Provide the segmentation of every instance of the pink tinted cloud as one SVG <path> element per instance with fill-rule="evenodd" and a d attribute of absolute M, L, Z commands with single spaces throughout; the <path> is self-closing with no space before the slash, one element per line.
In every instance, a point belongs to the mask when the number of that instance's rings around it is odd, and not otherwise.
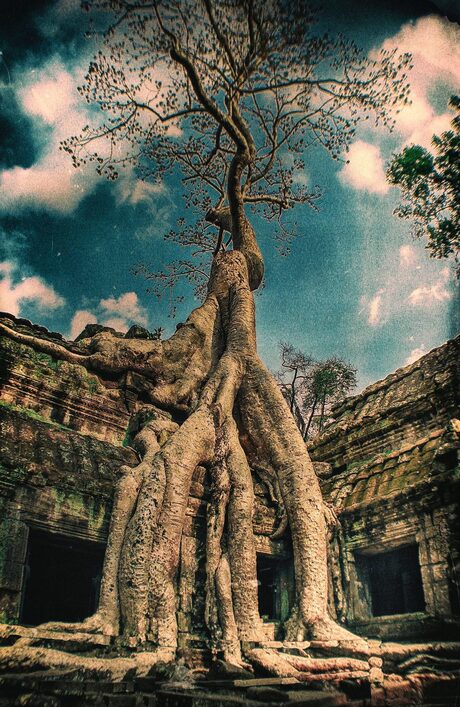
<path fill-rule="evenodd" d="M 17 272 L 18 268 L 16 264 L 10 261 L 4 261 L 0 266 L 0 310 L 9 312 L 16 316 L 20 316 L 23 303 L 28 302 L 32 302 L 42 311 L 54 310 L 65 305 L 65 300 L 49 285 L 42 278 L 35 276 L 24 277 L 18 282 L 14 283 L 14 276 Z"/>

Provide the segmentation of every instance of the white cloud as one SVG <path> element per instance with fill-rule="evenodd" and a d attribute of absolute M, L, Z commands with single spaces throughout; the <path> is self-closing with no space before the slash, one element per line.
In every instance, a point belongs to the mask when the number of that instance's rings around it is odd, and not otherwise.
<path fill-rule="evenodd" d="M 384 194 L 388 191 L 389 186 L 386 180 L 382 156 L 379 147 L 363 141 L 364 140 L 358 140 L 350 146 L 348 157 L 348 162 L 339 173 L 341 181 L 359 190 L 365 190 L 371 193 Z"/>
<path fill-rule="evenodd" d="M 92 111 L 82 99 L 76 88 L 82 82 L 87 58 L 81 57 L 81 65 L 66 67 L 59 58 L 52 58 L 40 68 L 24 72 L 16 83 L 16 96 L 24 113 L 32 119 L 35 133 L 42 139 L 46 139 L 45 149 L 38 159 L 28 168 L 14 166 L 0 173 L 0 210 L 6 211 L 14 209 L 44 208 L 57 213 L 66 214 L 73 212 L 83 198 L 92 191 L 100 179 L 96 173 L 93 165 L 83 166 L 76 170 L 72 165 L 70 156 L 59 148 L 61 141 L 81 132 L 84 126 L 92 121 Z M 159 188 L 154 185 L 148 185 L 142 188 L 132 172 L 127 172 L 122 181 L 122 199 L 134 204 L 145 198 Z M 104 140 L 98 146 L 99 153 L 104 155 L 109 148 Z M 120 154 L 127 148 L 121 144 L 116 147 Z"/>
<path fill-rule="evenodd" d="M 146 325 L 148 319 L 146 311 L 140 304 L 136 292 L 128 292 L 119 296 L 118 298 L 112 297 L 106 299 L 102 299 L 99 304 L 100 308 L 106 313 L 113 314 L 126 320 L 134 322 L 139 324 Z"/>
<path fill-rule="evenodd" d="M 77 310 L 74 315 L 71 322 L 70 335 L 70 339 L 73 340 L 81 333 L 87 324 L 97 323 L 97 317 L 91 312 L 87 310 Z"/>
<path fill-rule="evenodd" d="M 144 222 L 140 227 L 133 229 L 132 236 L 139 241 L 146 241 L 156 237 L 163 237 L 171 228 L 171 219 L 175 206 L 170 194 L 163 183 L 159 181 L 152 183 L 135 178 L 134 171 L 121 176 L 115 185 L 115 195 L 118 203 L 126 203 L 134 206 L 143 205 L 149 214 L 148 225 Z"/>
<path fill-rule="evenodd" d="M 398 33 L 384 42 L 383 48 L 391 50 L 396 47 L 399 53 L 407 52 L 411 53 L 413 58 L 413 68 L 410 75 L 410 82 L 414 87 L 423 89 L 420 93 L 424 94 L 427 86 L 439 80 L 447 82 L 454 88 L 460 84 L 460 26 L 441 17 L 434 15 L 420 17 L 416 22 L 404 25 Z"/>
<path fill-rule="evenodd" d="M 101 322 L 105 326 L 110 327 L 116 330 L 116 331 L 124 333 L 128 331 L 129 326 L 128 322 L 124 319 L 120 317 L 111 317 L 113 318 L 108 318 Z"/>
<path fill-rule="evenodd" d="M 0 212 L 20 209 L 41 208 L 62 214 L 72 213 L 87 194 L 91 193 L 101 178 L 96 173 L 94 164 L 81 165 L 77 170 L 72 165 L 70 156 L 60 149 L 60 143 L 71 136 L 80 134 L 85 125 L 94 122 L 94 109 L 85 104 L 76 87 L 83 82 L 88 57 L 82 56 L 78 65 L 66 66 L 60 58 L 52 58 L 39 68 L 23 72 L 15 84 L 16 97 L 24 113 L 32 120 L 35 133 L 41 142 L 45 141 L 45 148 L 34 164 L 27 168 L 15 166 L 0 172 Z M 115 185 L 115 193 L 119 203 L 137 204 L 143 202 L 154 202 L 154 197 L 166 191 L 161 183 L 147 184 L 137 179 L 132 168 L 124 171 Z M 113 149 L 116 158 L 124 157 L 130 148 L 129 144 L 120 141 Z M 103 157 L 113 151 L 107 140 L 101 139 L 97 145 L 98 154 Z M 63 13 L 71 10 L 67 1 L 61 3 Z"/>
<path fill-rule="evenodd" d="M 301 187 L 308 187 L 311 183 L 310 175 L 305 166 L 299 169 L 296 163 L 296 156 L 287 150 L 280 155 L 280 161 L 283 167 L 292 170 L 292 181 L 294 185 Z"/>
<path fill-rule="evenodd" d="M 434 112 L 432 107 L 424 95 L 415 91 L 411 86 L 411 103 L 403 107 L 398 114 L 396 120 L 396 128 L 404 135 L 409 136 L 422 125 L 425 125 L 433 119 Z"/>
<path fill-rule="evenodd" d="M 311 181 L 308 173 L 304 170 L 295 170 L 292 176 L 292 181 L 294 185 L 301 187 L 306 187 L 310 185 Z"/>
<path fill-rule="evenodd" d="M 442 133 L 450 128 L 450 124 L 453 117 L 452 113 L 446 112 L 440 115 L 436 115 L 434 110 L 426 96 L 421 93 L 421 87 L 417 89 L 413 87 L 411 95 L 411 104 L 404 106 L 396 118 L 396 128 L 402 135 L 405 138 L 404 145 L 419 144 L 427 148 L 431 148 L 431 143 L 433 135 Z"/>
<path fill-rule="evenodd" d="M 122 178 L 118 180 L 116 187 L 116 195 L 119 203 L 128 203 L 134 205 L 145 202 L 150 203 L 156 196 L 166 194 L 166 188 L 162 182 L 149 183 L 138 179 Z"/>
<path fill-rule="evenodd" d="M 399 247 L 399 261 L 400 267 L 405 268 L 409 268 L 415 265 L 418 261 L 418 254 L 416 250 L 411 244 L 405 244 Z"/>
<path fill-rule="evenodd" d="M 411 53 L 413 68 L 407 73 L 410 86 L 410 103 L 399 108 L 399 112 L 394 112 L 395 124 L 395 135 L 400 136 L 400 144 L 397 151 L 410 144 L 418 144 L 431 150 L 432 135 L 438 135 L 449 129 L 453 116 L 447 105 L 449 95 L 456 92 L 460 83 L 460 26 L 436 15 L 429 15 L 402 26 L 398 33 L 386 39 L 380 47 L 370 52 L 370 59 L 377 59 L 381 49 L 388 51 L 396 50 L 397 54 Z M 358 140 L 359 149 L 354 162 L 340 173 L 342 180 L 356 188 L 378 193 L 387 193 L 389 186 L 385 179 L 385 170 L 378 147 L 374 147 L 374 151 L 364 149 L 362 142 Z M 381 125 L 369 128 L 376 141 L 380 141 L 385 133 Z M 434 104 L 433 95 L 442 96 L 442 113 L 438 113 L 439 107 Z M 389 158 L 390 154 L 385 154 L 385 160 Z"/>
<path fill-rule="evenodd" d="M 92 190 L 97 180 L 93 169 L 75 170 L 72 166 L 69 156 L 59 149 L 60 141 L 80 131 L 89 119 L 89 110 L 82 102 L 76 88 L 83 71 L 78 67 L 67 69 L 59 59 L 52 59 L 38 70 L 32 70 L 24 73 L 17 83 L 16 96 L 24 112 L 32 119 L 36 133 L 42 137 L 44 129 L 49 133 L 44 151 L 34 164 L 27 168 L 15 166 L 0 172 L 0 210 L 7 211 L 15 209 L 40 207 L 63 214 L 72 212 L 84 196 Z"/>
<path fill-rule="evenodd" d="M 429 99 L 430 90 L 439 85 L 447 86 L 449 92 L 457 91 L 460 81 L 460 26 L 439 16 L 432 15 L 419 18 L 416 22 L 404 25 L 397 34 L 383 42 L 382 48 L 388 50 L 397 49 L 398 53 L 408 52 L 412 54 L 413 67 L 409 75 L 411 90 L 411 104 L 403 107 L 396 118 L 396 129 L 405 137 L 405 144 L 419 144 L 430 148 L 432 136 L 449 129 L 452 115 L 447 112 L 437 115 Z"/>
<path fill-rule="evenodd" d="M 368 322 L 371 326 L 375 326 L 379 324 L 380 320 L 381 301 L 382 299 L 381 294 L 377 294 L 372 299 L 369 304 L 368 313 Z"/>
<path fill-rule="evenodd" d="M 62 165 L 62 170 L 59 166 L 59 161 L 45 159 L 38 165 L 25 169 L 17 166 L 3 172 L 0 176 L 0 209 L 7 211 L 18 208 L 42 207 L 61 214 L 71 213 L 76 207 L 85 194 L 86 189 L 79 185 L 72 172 Z"/>
<path fill-rule="evenodd" d="M 404 366 L 410 365 L 411 364 L 426 354 L 427 352 L 423 343 L 421 346 L 413 349 L 412 350 L 404 362 Z"/>
<path fill-rule="evenodd" d="M 77 63 L 67 64 L 57 55 L 40 66 L 20 73 L 16 72 L 16 80 L 13 86 L 16 98 L 24 113 L 31 119 L 37 142 L 44 146 L 42 153 L 30 167 L 13 166 L 0 172 L 0 211 L 12 211 L 41 208 L 62 214 L 72 213 L 87 194 L 91 193 L 101 178 L 96 173 L 93 162 L 75 169 L 68 154 L 60 149 L 60 143 L 73 135 L 79 135 L 86 124 L 98 125 L 102 117 L 96 108 L 85 103 L 76 88 L 83 83 L 90 56 L 88 51 L 80 56 Z M 165 192 L 164 186 L 159 182 L 155 184 L 145 184 L 138 180 L 132 167 L 121 171 L 119 182 L 115 184 L 115 193 L 120 203 L 137 204 L 141 202 L 154 202 L 154 197 Z M 37 25 L 44 34 L 52 36 L 55 30 L 56 16 L 63 21 L 70 21 L 79 8 L 73 0 L 59 0 L 52 12 L 37 17 Z M 102 137 L 92 148 L 102 157 L 111 155 L 119 159 L 127 156 L 131 148 L 129 142 L 120 140 L 114 147 Z M 141 102 L 153 104 L 160 100 L 157 87 L 145 79 L 136 95 Z M 168 85 L 168 74 L 160 67 L 156 67 L 155 80 L 162 78 L 164 88 Z M 150 125 L 151 115 L 146 110 L 138 119 L 143 127 Z M 167 134 L 174 136 L 181 135 L 180 125 L 171 124 Z"/>
<path fill-rule="evenodd" d="M 451 268 L 441 261 L 428 257 L 423 242 L 416 240 L 411 243 L 398 244 L 396 236 L 389 247 L 379 249 L 378 258 L 373 254 L 364 260 L 358 314 L 362 322 L 368 324 L 362 335 L 373 342 L 380 331 L 396 333 L 400 340 L 399 351 L 399 365 L 407 365 L 418 358 L 431 348 L 440 343 L 447 333 L 445 324 L 449 316 L 449 310 L 452 305 L 454 276 Z M 388 232 L 385 241 L 392 236 Z"/>
<path fill-rule="evenodd" d="M 118 298 L 112 297 L 101 299 L 92 311 L 88 309 L 82 310 L 77 310 L 71 322 L 70 333 L 70 338 L 75 339 L 81 332 L 87 323 L 99 323 L 104 326 L 110 327 L 119 332 L 125 332 L 134 324 L 138 324 L 146 327 L 148 323 L 148 316 L 145 308 L 141 305 L 135 292 L 122 293 Z"/>
<path fill-rule="evenodd" d="M 367 321 L 369 325 L 374 327 L 379 325 L 382 320 L 382 296 L 385 292 L 385 288 L 382 288 L 375 293 L 375 294 L 369 301 L 363 300 L 363 302 L 367 316 Z"/>
<path fill-rule="evenodd" d="M 450 129 L 453 117 L 453 113 L 444 113 L 441 115 L 433 115 L 432 119 L 425 123 L 418 126 L 409 136 L 405 142 L 405 145 L 416 144 L 421 145 L 428 149 L 432 149 L 432 139 L 434 135 L 438 135 Z"/>
<path fill-rule="evenodd" d="M 66 302 L 61 296 L 57 294 L 53 287 L 47 284 L 42 278 L 35 276 L 20 277 L 20 267 L 13 261 L 5 261 L 0 264 L 0 310 L 9 312 L 18 317 L 21 313 L 22 304 L 26 302 L 35 304 L 42 312 L 52 311 L 63 306 Z"/>
<path fill-rule="evenodd" d="M 449 281 L 450 276 L 448 268 L 443 268 L 440 273 L 438 279 L 433 283 L 420 286 L 411 291 L 408 297 L 409 305 L 416 306 L 431 306 L 434 304 L 448 300 L 452 298 L 452 293 L 448 290 L 446 286 Z"/>
<path fill-rule="evenodd" d="M 25 112 L 32 116 L 40 118 L 48 124 L 58 126 L 65 119 L 69 117 L 69 113 L 76 110 L 78 94 L 75 90 L 75 84 L 74 77 L 66 70 L 60 62 L 55 60 L 50 63 L 42 77 L 37 82 L 34 71 L 29 74 L 29 82 L 17 91 L 19 99 Z"/>

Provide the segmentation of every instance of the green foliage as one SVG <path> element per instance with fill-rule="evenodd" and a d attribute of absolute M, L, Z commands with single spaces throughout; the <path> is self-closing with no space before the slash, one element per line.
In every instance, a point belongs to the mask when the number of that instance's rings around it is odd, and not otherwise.
<path fill-rule="evenodd" d="M 457 263 L 457 275 L 460 276 L 459 252 L 460 248 L 460 96 L 452 96 L 448 104 L 457 112 L 451 123 L 451 129 L 432 139 L 433 153 L 418 145 L 407 146 L 402 152 L 394 155 L 387 171 L 388 181 L 401 189 L 403 201 L 394 211 L 399 218 L 412 220 L 414 237 L 427 237 L 427 247 L 432 258 L 446 258 L 453 255 Z"/>
<path fill-rule="evenodd" d="M 284 395 L 306 439 L 321 433 L 331 418 L 331 407 L 345 398 L 356 387 L 356 369 L 350 364 L 339 357 L 334 356 L 322 361 L 317 361 L 313 357 L 295 349 L 292 345 L 285 343 L 280 343 L 281 361 L 281 369 L 276 375 Z"/>
<path fill-rule="evenodd" d="M 56 359 L 45 353 L 36 351 L 30 346 L 14 341 L 7 336 L 1 336 L 1 346 L 2 350 L 9 351 L 12 355 L 14 359 L 30 369 L 32 368 L 41 370 L 43 365 L 57 372 L 65 362 Z"/>
<path fill-rule="evenodd" d="M 99 386 L 97 379 L 93 377 L 88 377 L 87 382 L 88 391 L 91 393 L 96 393 L 98 392 Z"/>
<path fill-rule="evenodd" d="M 36 361 L 47 366 L 48 367 L 57 372 L 62 364 L 63 362 L 55 359 L 46 353 L 34 351 L 31 353 L 31 357 Z"/>
<path fill-rule="evenodd" d="M 43 416 L 39 413 L 32 409 L 23 407 L 23 406 L 13 404 L 3 400 L 0 400 L 0 408 L 5 408 L 14 412 L 16 412 L 26 416 L 34 420 L 39 421 L 63 430 L 67 430 L 72 429 L 66 426 L 49 419 Z"/>
<path fill-rule="evenodd" d="M 324 361 L 317 362 L 314 368 L 311 382 L 302 402 L 302 410 L 304 414 L 308 414 L 308 419 L 306 424 L 305 437 L 321 434 L 325 426 L 331 419 L 331 410 L 334 405 L 344 399 L 356 386 L 356 369 L 349 363 L 337 356 L 333 356 Z"/>

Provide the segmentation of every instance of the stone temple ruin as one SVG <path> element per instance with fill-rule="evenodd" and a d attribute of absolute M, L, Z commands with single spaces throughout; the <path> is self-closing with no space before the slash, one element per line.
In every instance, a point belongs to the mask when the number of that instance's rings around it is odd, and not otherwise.
<path fill-rule="evenodd" d="M 313 662 L 308 691 L 299 691 L 295 678 L 211 680 L 179 698 L 172 686 L 140 684 L 124 679 L 118 687 L 99 685 L 94 694 L 81 681 L 62 683 L 37 672 L 34 683 L 9 667 L 0 684 L 9 705 L 20 695 L 38 695 L 49 694 L 49 704 L 59 704 L 63 694 L 74 704 L 257 704 L 257 700 L 304 704 L 390 704 L 450 704 L 460 692 L 458 673 L 460 666 L 459 594 L 460 554 L 458 499 L 459 473 L 459 336 L 334 408 L 334 422 L 309 448 L 326 500 L 333 505 L 341 522 L 331 531 L 329 561 L 329 601 L 331 614 L 357 634 L 367 638 L 368 651 L 331 672 L 331 660 L 345 660 L 346 650 L 336 642 L 289 645 L 283 643 L 283 624 L 289 616 L 295 592 L 288 531 L 280 538 L 271 538 L 278 525 L 278 509 L 262 479 L 256 482 L 254 521 L 258 554 L 259 608 L 265 623 L 267 644 L 309 656 Z M 31 628 L 52 620 L 78 622 L 96 609 L 116 472 L 121 464 L 136 465 L 137 457 L 129 445 L 128 418 L 139 402 L 128 380 L 104 380 L 73 364 L 59 361 L 2 335 L 0 339 L 0 640 L 5 647 L 22 641 L 91 655 L 113 650 L 116 639 L 101 635 L 71 636 Z M 205 469 L 196 468 L 182 541 L 178 586 L 179 657 L 198 673 L 209 665 L 210 653 L 204 620 L 204 541 L 206 525 L 207 482 Z M 53 339 L 60 336 L 5 314 L 3 322 L 19 331 Z"/>

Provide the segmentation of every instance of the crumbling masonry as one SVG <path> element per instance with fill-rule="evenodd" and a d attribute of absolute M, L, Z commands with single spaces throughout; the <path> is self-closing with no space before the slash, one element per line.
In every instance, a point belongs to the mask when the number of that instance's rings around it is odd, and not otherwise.
<path fill-rule="evenodd" d="M 334 410 L 335 422 L 309 448 L 326 500 L 333 506 L 341 522 L 330 532 L 330 612 L 358 635 L 385 639 L 448 640 L 458 636 L 460 556 L 458 503 L 459 379 L 459 337 L 349 399 Z M 92 613 L 96 606 L 116 472 L 122 464 L 135 467 L 139 460 L 130 445 L 129 419 L 140 402 L 131 388 L 129 379 L 103 379 L 74 364 L 62 362 L 2 335 L 0 342 L 0 621 L 12 626 L 37 625 L 50 620 L 79 621 Z M 198 467 L 194 474 L 182 538 L 178 578 L 178 620 L 180 653 L 193 665 L 207 664 L 209 648 L 204 618 L 206 508 L 208 489 L 205 469 Z M 265 623 L 267 641 L 283 639 L 283 627 L 294 601 L 294 582 L 288 531 L 278 538 L 279 508 L 263 478 L 256 480 L 254 524 L 258 556 L 259 608 Z M 56 340 L 60 336 L 5 314 L 4 322 L 18 331 Z M 139 327 L 130 336 L 146 336 Z"/>

